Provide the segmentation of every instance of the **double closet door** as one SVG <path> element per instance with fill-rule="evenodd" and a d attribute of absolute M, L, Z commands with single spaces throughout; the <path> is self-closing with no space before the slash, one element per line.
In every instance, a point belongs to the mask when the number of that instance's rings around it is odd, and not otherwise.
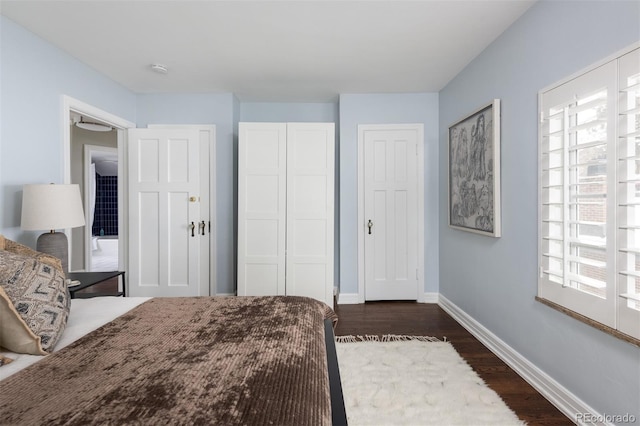
<path fill-rule="evenodd" d="M 238 295 L 291 295 L 312 297 L 333 306 L 334 230 L 334 202 L 335 132 L 333 123 L 239 123 L 238 203 Z"/>

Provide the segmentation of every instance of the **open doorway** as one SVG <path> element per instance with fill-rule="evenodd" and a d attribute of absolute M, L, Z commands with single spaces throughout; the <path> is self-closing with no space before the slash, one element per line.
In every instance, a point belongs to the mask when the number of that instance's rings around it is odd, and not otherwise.
<path fill-rule="evenodd" d="M 72 111 L 71 116 L 71 183 L 78 184 L 83 195 L 83 204 L 85 215 L 85 226 L 72 229 L 71 236 L 72 240 L 71 263 L 70 271 L 109 271 L 118 270 L 118 170 L 117 133 L 112 127 L 95 121 L 91 121 L 92 126 L 79 128 L 78 124 L 87 123 L 86 119 Z"/>
<path fill-rule="evenodd" d="M 85 213 L 87 218 L 84 230 L 85 256 L 85 269 L 93 272 L 119 270 L 118 254 L 119 236 L 118 183 L 119 179 L 118 170 L 118 157 L 116 148 L 92 145 L 84 145 L 84 191 Z"/>
<path fill-rule="evenodd" d="M 70 271 L 87 271 L 126 270 L 127 248 L 127 227 L 126 215 L 127 207 L 125 190 L 126 186 L 126 129 L 136 127 L 133 123 L 72 98 L 63 96 L 63 116 L 65 120 L 63 140 L 65 178 L 65 183 L 76 183 L 80 185 L 83 198 L 86 226 L 66 231 L 69 241 Z M 92 198 L 90 185 L 93 181 L 92 163 L 100 175 L 105 177 L 106 185 L 112 189 L 106 200 L 110 208 L 100 222 L 96 222 L 95 202 Z M 111 237 L 112 241 L 108 241 L 102 245 L 103 249 L 99 254 L 110 253 L 108 262 L 99 266 L 92 262 L 92 254 L 96 253 L 93 236 L 102 237 Z M 96 198 L 100 190 L 96 190 Z"/>

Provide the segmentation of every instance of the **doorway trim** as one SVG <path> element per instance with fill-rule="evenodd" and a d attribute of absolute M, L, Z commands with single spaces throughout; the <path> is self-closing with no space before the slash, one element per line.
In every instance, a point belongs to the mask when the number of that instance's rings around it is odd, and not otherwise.
<path fill-rule="evenodd" d="M 365 303 L 365 258 L 364 254 L 366 229 L 364 206 L 364 136 L 367 131 L 414 130 L 417 134 L 417 153 L 416 157 L 417 167 L 417 226 L 418 230 L 417 241 L 417 262 L 418 272 L 417 287 L 418 302 L 425 303 L 424 278 L 424 267 L 425 263 L 424 254 L 425 230 L 424 223 L 424 126 L 421 122 L 414 124 L 364 124 L 358 125 L 358 158 L 357 162 L 358 178 L 358 227 L 357 245 L 358 257 L 358 303 Z"/>
<path fill-rule="evenodd" d="M 126 158 L 126 129 L 136 127 L 135 123 L 129 121 L 74 98 L 62 94 L 61 122 L 63 153 L 63 178 L 65 184 L 71 184 L 71 140 L 70 117 L 72 112 L 109 124 L 117 130 L 118 169 L 118 173 L 122 178 L 118 178 L 118 225 L 123 237 L 118 239 L 119 266 L 128 269 L 127 261 L 128 223 L 126 216 L 127 209 L 126 184 L 128 180 Z M 71 245 L 71 229 L 65 229 L 64 231 Z"/>

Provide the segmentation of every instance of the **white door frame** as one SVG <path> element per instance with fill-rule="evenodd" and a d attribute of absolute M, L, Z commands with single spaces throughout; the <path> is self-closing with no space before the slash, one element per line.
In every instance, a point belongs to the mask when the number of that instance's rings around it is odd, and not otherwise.
<path fill-rule="evenodd" d="M 370 124 L 358 125 L 358 225 L 358 303 L 365 303 L 365 258 L 364 254 L 366 229 L 364 206 L 364 132 L 373 131 L 414 130 L 418 133 L 417 142 L 417 202 L 418 206 L 417 221 L 418 234 L 417 239 L 417 257 L 418 273 L 417 286 L 418 302 L 425 303 L 424 278 L 424 193 L 424 124 L 419 123 L 415 124 Z"/>
<path fill-rule="evenodd" d="M 126 213 L 128 209 L 126 186 L 128 180 L 126 158 L 126 129 L 137 127 L 134 123 L 66 95 L 62 95 L 61 123 L 63 156 L 63 178 L 65 184 L 71 184 L 71 146 L 70 113 L 74 112 L 93 119 L 109 124 L 117 130 L 118 170 L 119 177 L 118 182 L 118 226 L 122 236 L 118 240 L 119 266 L 128 271 L 127 259 L 128 253 L 128 221 Z M 65 233 L 71 243 L 71 229 L 65 229 Z"/>

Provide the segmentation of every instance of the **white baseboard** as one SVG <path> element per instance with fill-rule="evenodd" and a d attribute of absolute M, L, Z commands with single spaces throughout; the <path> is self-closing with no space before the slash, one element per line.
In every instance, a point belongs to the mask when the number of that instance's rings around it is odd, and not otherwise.
<path fill-rule="evenodd" d="M 517 373 L 571 420 L 579 424 L 588 424 L 601 425 L 610 423 L 588 423 L 578 420 L 583 418 L 601 419 L 605 418 L 563 386 L 533 364 L 466 313 L 442 295 L 439 295 L 439 306 L 449 314 L 483 344 Z"/>
<path fill-rule="evenodd" d="M 428 303 L 437 304 L 439 301 L 439 293 L 424 293 L 420 299 L 419 298 L 418 302 L 423 303 Z"/>
<path fill-rule="evenodd" d="M 339 293 L 338 296 L 338 304 L 356 304 L 360 303 L 359 301 L 359 297 L 358 293 Z"/>
<path fill-rule="evenodd" d="M 342 293 L 338 292 L 333 294 L 337 294 L 338 304 L 360 304 L 358 293 Z M 432 303 L 437 304 L 439 300 L 439 293 L 424 293 L 418 300 L 419 303 Z"/>

